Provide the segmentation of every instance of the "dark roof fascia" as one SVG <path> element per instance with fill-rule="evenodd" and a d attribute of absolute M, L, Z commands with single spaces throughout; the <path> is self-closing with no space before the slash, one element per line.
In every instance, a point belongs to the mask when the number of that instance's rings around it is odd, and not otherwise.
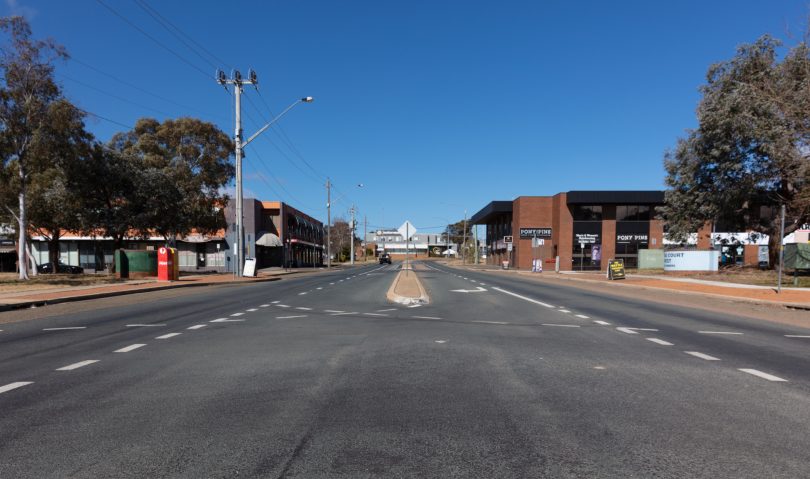
<path fill-rule="evenodd" d="M 635 204 L 644 205 L 660 205 L 664 204 L 664 191 L 657 190 L 637 191 L 632 191 L 627 190 L 623 191 L 568 191 L 566 197 L 566 201 L 568 205 L 631 205 Z"/>
<path fill-rule="evenodd" d="M 508 213 L 512 213 L 513 207 L 513 201 L 492 201 L 470 218 L 471 224 L 486 224 L 489 219 L 495 216 Z"/>

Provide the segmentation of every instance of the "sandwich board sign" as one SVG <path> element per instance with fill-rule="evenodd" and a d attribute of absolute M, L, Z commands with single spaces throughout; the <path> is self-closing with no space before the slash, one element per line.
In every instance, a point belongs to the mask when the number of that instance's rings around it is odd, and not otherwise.
<path fill-rule="evenodd" d="M 624 266 L 623 259 L 611 259 L 608 264 L 607 273 L 608 279 L 612 280 L 625 279 L 625 270 Z"/>

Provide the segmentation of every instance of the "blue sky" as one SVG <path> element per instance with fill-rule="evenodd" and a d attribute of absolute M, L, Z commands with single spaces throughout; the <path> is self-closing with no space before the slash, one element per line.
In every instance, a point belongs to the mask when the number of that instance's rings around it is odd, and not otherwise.
<path fill-rule="evenodd" d="M 68 97 L 82 108 L 108 119 L 88 118 L 88 128 L 102 141 L 144 116 L 161 119 L 192 115 L 215 123 L 231 135 L 233 131 L 233 100 L 214 80 L 214 68 L 258 71 L 260 93 L 246 88 L 243 102 L 246 137 L 300 96 L 314 96 L 315 103 L 298 106 L 279 122 L 283 129 L 265 133 L 248 148 L 244 166 L 246 196 L 285 201 L 325 221 L 325 177 L 334 182 L 332 215 L 346 217 L 353 202 L 372 227 L 398 226 L 408 218 L 421 230 L 436 230 L 482 208 L 488 201 L 585 189 L 663 189 L 663 152 L 696 123 L 694 112 L 708 65 L 732 57 L 737 46 L 768 32 L 790 45 L 803 35 L 810 9 L 804 1 L 510 1 L 364 1 L 144 2 L 203 48 L 190 49 L 132 0 L 64 1 L 4 0 L 3 14 L 26 14 L 37 37 L 53 37 L 75 58 L 58 66 L 57 75 Z"/>

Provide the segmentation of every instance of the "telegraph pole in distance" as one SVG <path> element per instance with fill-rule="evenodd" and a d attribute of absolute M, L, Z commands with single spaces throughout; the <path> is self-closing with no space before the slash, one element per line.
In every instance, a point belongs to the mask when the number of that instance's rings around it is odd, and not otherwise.
<path fill-rule="evenodd" d="M 327 270 L 331 268 L 331 203 L 331 187 L 329 178 L 328 177 L 326 182 L 327 198 Z"/>
<path fill-rule="evenodd" d="M 258 85 L 257 75 L 253 70 L 249 70 L 249 75 L 247 80 L 243 79 L 239 71 L 235 70 L 234 71 L 231 79 L 226 78 L 224 72 L 220 70 L 217 73 L 217 82 L 221 85 L 233 85 L 235 97 L 235 131 L 234 135 L 235 149 L 236 177 L 236 206 L 235 210 L 236 224 L 236 260 L 235 264 L 237 277 L 243 277 L 244 251 L 243 203 L 242 178 L 242 159 L 243 155 L 241 113 L 241 102 L 242 86 L 247 85 Z"/>
<path fill-rule="evenodd" d="M 362 241 L 363 247 L 363 254 L 364 264 L 367 260 L 367 218 L 365 214 L 364 215 L 364 230 L 363 243 Z"/>
<path fill-rule="evenodd" d="M 350 264 L 353 265 L 355 264 L 355 250 L 354 246 L 355 228 L 355 214 L 356 210 L 355 205 L 352 205 L 351 210 L 351 215 L 350 234 L 351 232 L 350 245 L 351 250 L 350 253 Z"/>

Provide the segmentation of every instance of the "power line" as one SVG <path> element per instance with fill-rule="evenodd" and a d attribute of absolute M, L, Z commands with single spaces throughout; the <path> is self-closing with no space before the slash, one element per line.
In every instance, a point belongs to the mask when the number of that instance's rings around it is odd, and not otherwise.
<path fill-rule="evenodd" d="M 66 75 L 60 73 L 60 77 L 76 83 L 85 87 L 91 89 L 115 99 L 128 104 L 141 108 L 152 111 L 165 116 L 172 117 L 173 115 L 164 111 L 145 106 L 109 92 Z"/>
<path fill-rule="evenodd" d="M 89 111 L 78 107 L 75 107 L 80 111 L 86 114 L 100 119 L 109 122 L 123 127 L 129 130 L 133 128 L 131 125 L 127 125 L 122 123 L 105 117 Z"/>
<path fill-rule="evenodd" d="M 106 4 L 101 0 L 95 0 L 101 5 L 130 26 L 138 31 L 143 35 L 148 38 L 156 44 L 176 57 L 184 63 L 198 71 L 208 79 L 210 79 L 210 75 L 196 65 L 192 63 L 184 57 L 167 46 L 158 40 L 124 16 Z"/>

